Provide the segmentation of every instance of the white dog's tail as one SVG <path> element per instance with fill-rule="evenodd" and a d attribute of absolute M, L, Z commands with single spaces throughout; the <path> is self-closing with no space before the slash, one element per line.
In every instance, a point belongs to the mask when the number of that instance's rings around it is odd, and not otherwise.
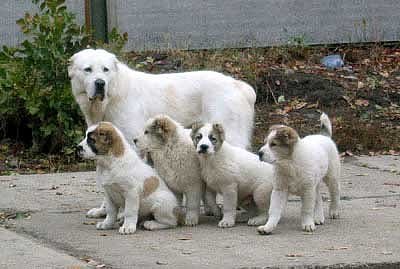
<path fill-rule="evenodd" d="M 330 137 L 332 136 L 332 125 L 330 120 L 326 113 L 322 113 L 320 117 L 320 121 L 321 125 L 320 133 L 323 135 Z"/>

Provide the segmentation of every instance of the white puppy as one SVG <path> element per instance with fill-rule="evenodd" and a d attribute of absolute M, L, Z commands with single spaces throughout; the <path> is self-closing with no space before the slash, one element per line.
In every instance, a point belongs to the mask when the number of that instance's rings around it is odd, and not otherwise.
<path fill-rule="evenodd" d="M 155 169 L 165 181 L 170 189 L 182 199 L 183 193 L 186 198 L 186 207 L 187 207 L 185 224 L 190 226 L 198 224 L 201 198 L 204 192 L 204 184 L 201 178 L 200 166 L 196 151 L 193 145 L 190 135 L 190 129 L 184 129 L 184 127 L 166 115 L 159 115 L 149 119 L 145 125 L 144 133 L 134 141 L 139 150 L 149 153 Z"/>
<path fill-rule="evenodd" d="M 107 201 L 106 211 L 107 215 L 104 221 L 97 223 L 97 229 L 112 229 L 116 225 L 118 209 L 124 208 L 124 221 L 122 226 L 118 231 L 122 234 L 130 234 L 136 231 L 138 217 L 145 217 L 152 215 L 155 220 L 144 222 L 144 227 L 149 230 L 163 229 L 177 226 L 177 216 L 178 202 L 174 194 L 168 188 L 152 168 L 143 162 L 128 143 L 121 132 L 109 122 L 101 122 L 88 128 L 85 139 L 78 146 L 81 155 L 85 158 L 96 159 L 104 167 L 107 177 L 103 177 L 101 184 L 105 191 L 105 197 Z"/>
<path fill-rule="evenodd" d="M 232 227 L 235 223 L 237 206 L 241 205 L 250 211 L 256 209 L 256 216 L 248 220 L 248 225 L 259 225 L 263 223 L 267 220 L 267 216 L 272 188 L 272 183 L 273 169 L 272 165 L 260 161 L 256 155 L 238 147 L 233 146 L 225 140 L 225 133 L 221 124 L 194 124 L 192 130 L 192 139 L 197 151 L 200 162 L 203 179 L 207 185 L 206 202 L 217 216 L 219 210 L 215 203 L 216 193 L 222 194 L 223 200 L 223 218 L 218 225 L 220 227 Z M 245 202 L 250 202 L 250 206 L 246 208 Z"/>
<path fill-rule="evenodd" d="M 204 121 L 219 122 L 225 125 L 226 139 L 232 144 L 244 148 L 249 146 L 252 132 L 255 101 L 256 97 L 254 89 L 246 83 L 220 73 L 209 71 L 163 74 L 156 75 L 135 71 L 119 61 L 114 55 L 104 50 L 84 49 L 71 57 L 68 72 L 71 79 L 72 92 L 84 115 L 88 126 L 103 120 L 110 121 L 121 130 L 130 143 L 141 133 L 147 120 L 159 114 L 166 114 L 179 122 L 184 126 L 188 126 L 197 121 Z M 104 214 L 104 202 L 102 207 L 93 209 L 88 212 L 88 217 L 98 217 Z M 97 181 L 101 181 L 103 176 L 103 167 L 97 165 Z"/>
<path fill-rule="evenodd" d="M 263 146 L 259 152 L 260 159 L 274 164 L 274 169 L 275 175 L 268 222 L 263 226 L 258 227 L 259 234 L 267 234 L 271 233 L 278 223 L 281 217 L 282 212 L 286 205 L 289 193 L 301 196 L 302 202 L 301 217 L 302 229 L 306 231 L 315 231 L 315 224 L 324 224 L 323 204 L 320 189 L 322 181 L 326 183 L 329 189 L 331 199 L 329 212 L 330 218 L 338 218 L 339 214 L 339 202 L 340 198 L 339 189 L 340 161 L 336 145 L 331 138 L 332 132 L 331 123 L 327 115 L 323 113 L 320 118 L 321 124 L 321 134 L 317 135 L 310 135 L 301 139 L 295 130 L 289 127 L 282 125 L 272 126 Z"/>

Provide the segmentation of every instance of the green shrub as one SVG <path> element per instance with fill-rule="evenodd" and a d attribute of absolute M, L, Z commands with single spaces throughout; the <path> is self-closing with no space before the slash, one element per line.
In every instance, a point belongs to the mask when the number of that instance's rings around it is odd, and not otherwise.
<path fill-rule="evenodd" d="M 68 60 L 74 53 L 84 48 L 90 44 L 90 36 L 84 27 L 79 25 L 75 21 L 75 15 L 68 11 L 64 0 L 31 0 L 39 6 L 39 13 L 33 15 L 26 13 L 24 17 L 16 21 L 23 33 L 30 37 L 15 48 L 4 47 L 0 53 L 0 117 L 1 123 L 0 127 L 3 131 L 3 136 L 16 138 L 31 146 L 33 151 L 50 152 L 59 152 L 65 154 L 72 154 L 75 143 L 82 137 L 85 124 L 76 103 L 73 98 L 67 71 Z M 120 51 L 126 42 L 127 36 L 119 35 L 117 31 L 113 31 L 110 41 L 117 41 L 115 46 L 107 45 Z"/>

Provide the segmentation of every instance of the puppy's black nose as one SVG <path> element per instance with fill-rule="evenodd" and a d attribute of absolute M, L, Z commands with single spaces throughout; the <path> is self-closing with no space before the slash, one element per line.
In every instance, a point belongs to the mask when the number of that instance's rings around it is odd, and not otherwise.
<path fill-rule="evenodd" d="M 138 141 L 138 139 L 134 138 L 136 139 L 133 139 L 133 141 L 136 145 Z"/>
<path fill-rule="evenodd" d="M 83 151 L 83 147 L 81 145 L 77 145 L 75 148 L 75 153 L 78 158 L 82 158 L 81 157 Z"/>
<path fill-rule="evenodd" d="M 200 147 L 200 151 L 198 152 L 202 153 L 206 153 L 209 147 L 209 146 L 205 144 L 201 144 Z"/>
<path fill-rule="evenodd" d="M 261 160 L 262 162 L 262 160 L 264 153 L 265 152 L 259 151 L 258 154 L 260 162 Z"/>
<path fill-rule="evenodd" d="M 83 151 L 83 147 L 81 145 L 77 145 L 76 148 L 76 150 L 79 154 L 79 152 Z"/>

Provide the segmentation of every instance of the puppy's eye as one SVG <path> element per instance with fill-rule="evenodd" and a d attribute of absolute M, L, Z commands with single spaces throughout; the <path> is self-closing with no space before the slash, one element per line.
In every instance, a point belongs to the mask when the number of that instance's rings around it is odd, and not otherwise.
<path fill-rule="evenodd" d="M 106 67 L 104 67 L 103 70 L 104 72 L 108 72 L 110 70 Z"/>
<path fill-rule="evenodd" d="M 217 141 L 217 140 L 214 136 L 210 135 L 209 138 L 212 143 L 216 143 Z"/>
<path fill-rule="evenodd" d="M 271 142 L 270 145 L 270 147 L 273 147 L 277 145 L 275 142 Z"/>
<path fill-rule="evenodd" d="M 86 67 L 85 69 L 84 67 L 84 71 L 88 73 L 91 73 L 92 72 L 92 68 L 90 67 Z"/>
<path fill-rule="evenodd" d="M 198 142 L 201 138 L 202 140 L 202 134 L 198 134 L 195 138 Z"/>
<path fill-rule="evenodd" d="M 144 134 L 148 134 L 149 133 L 147 129 L 146 131 L 145 129 Z"/>

